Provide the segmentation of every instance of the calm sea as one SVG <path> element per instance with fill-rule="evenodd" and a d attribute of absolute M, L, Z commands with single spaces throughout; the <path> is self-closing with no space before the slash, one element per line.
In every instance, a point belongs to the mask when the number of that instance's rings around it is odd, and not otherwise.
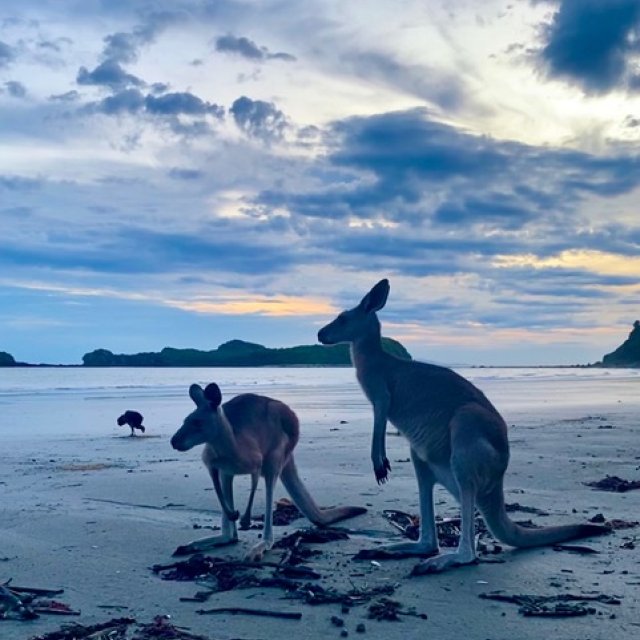
<path fill-rule="evenodd" d="M 35 435 L 74 437 L 104 432 L 123 433 L 115 424 L 116 417 L 126 409 L 140 410 L 159 433 L 170 434 L 192 408 L 187 389 L 191 383 L 218 382 L 226 398 L 245 392 L 261 393 L 287 401 L 308 424 L 317 421 L 329 407 L 340 406 L 346 419 L 370 415 L 370 408 L 356 382 L 352 368 L 85 368 L 0 368 L 0 437 L 29 438 Z M 640 370 L 614 370 L 558 368 L 459 368 L 459 372 L 480 387 L 503 413 L 584 407 L 635 403 L 640 408 Z"/>

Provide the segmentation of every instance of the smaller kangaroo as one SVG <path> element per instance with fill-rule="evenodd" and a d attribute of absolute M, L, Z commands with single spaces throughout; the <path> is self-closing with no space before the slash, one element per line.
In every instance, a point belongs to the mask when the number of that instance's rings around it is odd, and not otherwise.
<path fill-rule="evenodd" d="M 143 420 L 143 416 L 139 412 L 131 410 L 127 410 L 125 413 L 118 417 L 117 422 L 118 425 L 121 426 L 127 425 L 131 428 L 131 432 L 130 436 L 135 436 L 135 429 L 139 429 L 143 433 L 145 432 L 145 428 L 142 424 Z"/>
<path fill-rule="evenodd" d="M 385 548 L 402 556 L 435 556 L 422 561 L 413 570 L 414 575 L 440 571 L 450 567 L 472 563 L 476 561 L 474 512 L 477 505 L 493 535 L 501 541 L 515 547 L 530 547 L 553 544 L 573 539 L 608 533 L 608 528 L 592 524 L 575 524 L 536 528 L 525 528 L 511 521 L 506 512 L 503 490 L 503 479 L 509 460 L 509 447 L 506 423 L 484 394 L 469 381 L 448 368 L 399 358 L 384 352 L 381 343 L 381 328 L 376 313 L 385 306 L 390 288 L 388 280 L 383 279 L 374 286 L 354 309 L 345 311 L 318 332 L 318 339 L 323 344 L 350 343 L 352 360 L 358 381 L 373 407 L 374 420 L 371 456 L 377 483 L 386 482 L 390 468 L 385 449 L 385 434 L 388 420 L 407 438 L 418 483 L 420 510 L 420 533 L 418 541 L 391 545 Z M 456 552 L 439 554 L 434 514 L 433 489 L 435 483 L 441 483 L 461 504 L 461 535 Z"/>
<path fill-rule="evenodd" d="M 266 505 L 262 540 L 251 548 L 246 557 L 249 561 L 260 561 L 267 550 L 271 549 L 274 540 L 272 527 L 273 499 L 274 488 L 279 477 L 296 505 L 307 518 L 318 526 L 324 526 L 365 513 L 365 508 L 349 506 L 320 509 L 300 479 L 292 453 L 299 439 L 299 421 L 292 409 L 282 402 L 268 397 L 254 394 L 241 394 L 222 404 L 222 394 L 217 384 L 211 382 L 204 390 L 197 384 L 190 385 L 189 394 L 197 408 L 184 419 L 183 424 L 171 439 L 171 446 L 178 451 L 185 451 L 204 443 L 202 459 L 211 477 L 222 511 L 221 535 L 198 539 L 178 548 L 174 555 L 202 552 L 218 546 L 236 543 L 238 539 L 236 521 L 240 515 L 234 508 L 232 480 L 237 475 L 251 475 L 251 491 L 246 511 L 240 521 L 242 527 L 249 528 L 251 512 L 255 492 L 260 476 L 264 476 L 266 491 Z"/>

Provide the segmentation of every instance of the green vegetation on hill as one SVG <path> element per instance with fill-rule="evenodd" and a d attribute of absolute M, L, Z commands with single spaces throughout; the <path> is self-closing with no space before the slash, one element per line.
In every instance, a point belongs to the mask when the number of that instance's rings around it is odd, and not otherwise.
<path fill-rule="evenodd" d="M 0 367 L 15 366 L 16 362 L 12 355 L 4 351 L 0 351 Z"/>
<path fill-rule="evenodd" d="M 323 346 L 319 345 L 300 346 L 285 348 L 268 348 L 262 345 L 236 340 L 231 340 L 210 351 L 203 351 L 195 349 L 178 349 L 166 347 L 160 352 L 152 352 L 132 354 L 116 354 L 104 349 L 97 349 L 83 356 L 83 366 L 100 367 L 203 367 L 212 366 L 221 367 L 266 366 L 343 366 L 351 364 L 348 345 Z M 387 352 L 402 358 L 411 360 L 411 356 L 400 343 L 390 338 L 383 338 L 383 347 Z"/>
<path fill-rule="evenodd" d="M 610 367 L 631 367 L 635 368 L 640 367 L 640 321 L 636 320 L 633 325 L 633 328 L 626 341 L 611 353 L 605 355 L 599 366 Z"/>

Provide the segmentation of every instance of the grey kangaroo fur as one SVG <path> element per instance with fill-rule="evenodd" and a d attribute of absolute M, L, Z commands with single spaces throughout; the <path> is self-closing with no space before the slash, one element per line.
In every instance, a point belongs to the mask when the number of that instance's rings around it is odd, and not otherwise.
<path fill-rule="evenodd" d="M 386 425 L 389 420 L 409 441 L 412 460 L 418 483 L 420 506 L 420 533 L 418 541 L 388 545 L 385 549 L 403 556 L 411 555 L 427 557 L 412 570 L 415 575 L 440 571 L 454 566 L 476 562 L 474 515 L 477 506 L 494 536 L 506 544 L 516 547 L 530 547 L 554 544 L 573 539 L 608 533 L 608 528 L 591 524 L 576 524 L 538 528 L 525 528 L 511 521 L 506 512 L 503 490 L 503 478 L 509 462 L 509 446 L 505 421 L 484 394 L 469 381 L 448 368 L 425 363 L 400 359 L 383 351 L 381 344 L 381 327 L 376 312 L 384 307 L 390 288 L 388 280 L 383 279 L 373 287 L 355 308 L 345 311 L 318 332 L 318 340 L 324 344 L 350 343 L 352 360 L 358 381 L 373 407 L 374 418 L 371 459 L 378 484 L 387 481 L 390 467 L 385 448 Z M 436 482 L 444 486 L 461 504 L 461 534 L 458 548 L 453 552 L 439 555 L 433 504 L 433 487 Z"/>
<path fill-rule="evenodd" d="M 237 475 L 252 475 L 251 491 L 246 511 L 240 520 L 241 527 L 248 528 L 251 520 L 251 511 L 255 492 L 260 476 L 264 477 L 266 489 L 265 519 L 262 540 L 250 549 L 246 557 L 252 561 L 260 560 L 273 544 L 272 516 L 274 487 L 279 477 L 296 505 L 304 515 L 316 525 L 324 526 L 365 513 L 366 508 L 347 506 L 320 510 L 299 477 L 293 457 L 293 451 L 299 439 L 299 422 L 295 413 L 283 402 L 265 396 L 242 393 L 221 405 L 222 397 L 219 387 L 213 382 L 203 390 L 197 383 L 190 386 L 189 393 L 197 408 L 185 418 L 183 424 L 171 439 L 171 444 L 177 451 L 185 451 L 204 443 L 202 459 L 211 477 L 222 508 L 221 535 L 196 540 L 177 549 L 175 555 L 202 552 L 218 546 L 235 543 L 238 539 L 236 521 L 240 515 L 234 508 L 232 480 Z"/>

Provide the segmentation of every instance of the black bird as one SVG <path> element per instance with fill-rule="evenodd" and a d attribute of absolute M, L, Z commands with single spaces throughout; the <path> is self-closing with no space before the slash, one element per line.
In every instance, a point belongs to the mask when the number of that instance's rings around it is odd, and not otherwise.
<path fill-rule="evenodd" d="M 142 424 L 143 420 L 143 416 L 138 411 L 128 410 L 117 418 L 117 423 L 119 426 L 128 425 L 131 429 L 131 436 L 135 436 L 135 429 L 139 429 L 143 433 L 145 432 L 145 428 Z"/>

